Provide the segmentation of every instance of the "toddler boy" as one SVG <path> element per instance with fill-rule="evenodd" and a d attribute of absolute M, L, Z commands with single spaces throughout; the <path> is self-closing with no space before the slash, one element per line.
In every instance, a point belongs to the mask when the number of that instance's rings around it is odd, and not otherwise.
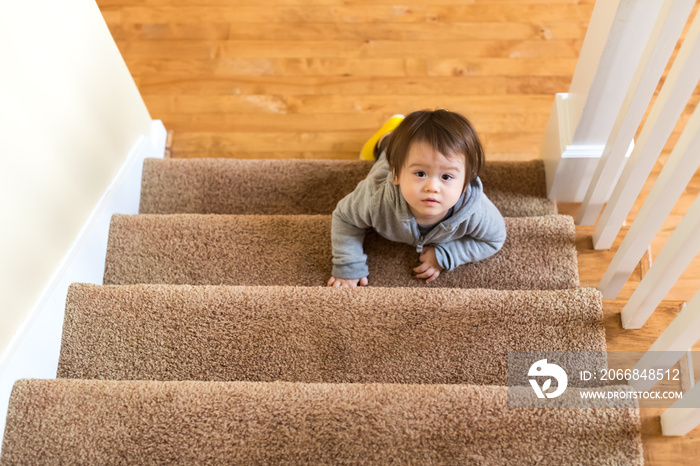
<path fill-rule="evenodd" d="M 413 269 L 417 278 L 426 279 L 426 284 L 435 281 L 442 271 L 450 271 L 462 264 L 481 260 L 495 254 L 504 244 L 506 236 L 504 219 L 498 210 L 484 194 L 478 174 L 484 163 L 483 148 L 475 131 L 467 119 L 460 114 L 441 109 L 433 111 L 424 110 L 411 113 L 404 119 L 393 117 L 367 143 L 363 155 L 369 146 L 378 157 L 367 177 L 358 184 L 354 191 L 341 200 L 333 213 L 331 234 L 333 259 L 332 275 L 327 286 L 367 286 L 369 273 L 363 246 L 366 231 L 371 228 L 386 239 L 416 246 L 421 264 Z M 395 129 L 389 122 L 399 122 Z"/>

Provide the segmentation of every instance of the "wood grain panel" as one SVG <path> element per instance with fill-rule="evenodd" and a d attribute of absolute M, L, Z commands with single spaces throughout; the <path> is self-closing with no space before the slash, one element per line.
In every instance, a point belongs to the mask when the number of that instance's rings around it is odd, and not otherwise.
<path fill-rule="evenodd" d="M 211 132 L 190 132 L 174 138 L 173 153 L 178 154 L 182 151 L 188 153 L 198 153 L 200 157 L 212 157 L 214 153 L 219 157 L 238 157 L 239 152 L 248 151 L 254 145 L 257 151 L 272 152 L 276 150 L 318 152 L 351 152 L 362 146 L 367 137 L 367 131 L 345 130 L 347 131 L 307 132 L 300 133 L 286 132 L 229 132 L 225 133 Z M 532 153 L 540 142 L 541 133 L 499 133 L 495 134 L 482 132 L 480 136 L 487 153 L 493 153 L 492 148 L 497 144 L 501 152 L 520 154 Z M 496 154 L 494 159 L 499 158 Z"/>
<path fill-rule="evenodd" d="M 163 58 L 177 59 L 181 58 L 194 59 L 272 58 L 334 58 L 340 56 L 348 58 L 391 59 L 400 58 L 483 58 L 490 57 L 531 58 L 548 54 L 553 58 L 563 58 L 576 59 L 580 48 L 580 41 L 568 40 L 560 40 L 543 43 L 539 41 L 452 41 L 451 47 L 445 48 L 441 41 L 401 41 L 379 40 L 349 41 L 330 40 L 304 41 L 250 40 L 230 41 L 209 41 L 175 40 L 169 41 L 169 46 L 165 48 L 157 41 L 136 41 L 116 41 L 124 56 L 130 58 L 164 59 Z"/>
<path fill-rule="evenodd" d="M 576 59 L 504 58 L 449 58 L 445 59 L 407 58 L 267 58 L 252 58 L 212 58 L 208 59 L 196 58 L 135 58 L 131 60 L 129 68 L 132 73 L 140 75 L 149 73 L 174 79 L 192 77 L 241 77 L 282 75 L 287 76 L 310 76 L 337 77 L 341 76 L 372 77 L 392 77 L 425 76 L 443 77 L 458 76 L 505 76 L 517 78 L 539 76 L 549 78 L 553 77 L 567 82 L 576 65 Z"/>
<path fill-rule="evenodd" d="M 357 115 L 372 121 L 381 122 L 384 114 L 397 111 L 397 105 L 404 111 L 426 108 L 446 108 L 464 113 L 476 122 L 485 120 L 480 115 L 489 116 L 493 119 L 500 117 L 507 118 L 534 118 L 538 121 L 546 121 L 548 117 L 544 111 L 552 106 L 550 96 L 534 95 L 523 95 L 513 99 L 503 97 L 485 96 L 431 95 L 420 96 L 410 95 L 398 97 L 393 95 L 290 95 L 266 94 L 209 95 L 192 95 L 144 94 L 150 109 L 154 111 L 176 114 L 209 113 L 231 114 L 250 113 L 331 114 L 346 114 Z M 525 113 L 519 111 L 522 106 L 528 106 L 532 111 Z"/>
<path fill-rule="evenodd" d="M 284 23 L 256 23 L 216 21 L 210 22 L 183 22 L 133 23 L 122 21 L 120 10 L 105 12 L 105 19 L 115 39 L 120 41 L 153 40 L 255 40 L 259 39 L 296 41 L 301 40 L 315 40 L 324 36 L 338 40 L 443 40 L 447 37 L 456 41 L 473 40 L 581 40 L 585 35 L 588 21 L 574 22 L 545 21 L 509 23 L 505 29 L 502 23 L 485 22 L 444 23 L 427 25 L 423 23 L 402 23 L 399 28 L 395 23 L 386 22 L 378 23 L 304 23 L 303 27 L 290 27 Z"/>
<path fill-rule="evenodd" d="M 370 118 L 363 114 L 281 114 L 271 115 L 260 113 L 227 114 L 222 116 L 217 113 L 197 113 L 187 114 L 177 113 L 167 117 L 170 122 L 169 127 L 176 131 L 187 130 L 197 132 L 224 132 L 234 130 L 238 132 L 305 132 L 310 126 L 322 131 L 342 131 L 348 128 L 357 128 L 363 131 L 371 131 L 383 122 L 384 118 L 376 117 Z M 481 114 L 479 120 L 472 122 L 479 132 L 497 134 L 508 131 L 526 132 L 530 129 L 534 134 L 546 126 L 546 119 L 538 115 L 516 114 L 504 116 L 494 114 L 488 115 Z"/>
<path fill-rule="evenodd" d="M 146 75 L 135 79 L 143 94 L 194 95 L 266 94 L 275 95 L 383 95 L 392 94 L 397 96 L 397 103 L 402 96 L 461 95 L 481 96 L 486 95 L 505 95 L 507 86 L 507 77 L 468 76 L 455 78 L 445 77 L 394 79 L 383 77 L 343 77 L 271 76 L 224 78 L 193 78 L 172 79 L 155 75 Z M 553 101 L 551 94 L 549 98 Z"/>
<path fill-rule="evenodd" d="M 537 5 L 587 4 L 592 6 L 596 0 L 402 0 L 398 2 L 394 0 L 265 0 L 264 4 L 268 6 L 299 6 L 322 5 L 330 6 L 367 5 L 450 5 L 478 4 L 485 5 L 511 5 L 516 2 L 522 5 L 532 4 Z M 192 6 L 192 0 L 100 0 L 99 3 L 102 8 L 118 6 L 164 6 L 175 7 Z M 252 0 L 202 0 L 198 2 L 199 7 L 226 6 L 249 6 L 260 5 L 260 1 Z"/>
<path fill-rule="evenodd" d="M 594 4 L 593 0 L 494 0 L 480 1 L 442 0 L 395 2 L 387 0 L 271 0 L 261 3 L 251 0 L 206 0 L 196 5 L 184 0 L 105 0 L 98 3 L 153 117 L 163 120 L 167 128 L 176 128 L 172 156 L 190 156 L 212 145 L 223 149 L 227 141 L 246 141 L 246 154 L 269 153 L 269 147 L 242 133 L 274 134 L 302 131 L 331 135 L 356 131 L 368 136 L 388 115 L 423 108 L 447 108 L 467 113 L 481 132 L 489 150 L 503 158 L 534 158 L 540 149 L 536 134 L 543 130 L 554 94 L 568 88 Z M 474 107 L 463 98 L 484 96 L 512 99 L 513 105 L 492 100 L 495 109 L 510 108 L 500 116 L 486 104 Z M 339 154 L 360 149 L 362 136 L 335 144 Z M 288 149 L 286 153 L 324 154 L 328 146 Z M 281 114 L 326 114 L 326 118 L 284 118 Z M 222 133 L 219 137 L 207 136 L 197 149 L 191 138 L 211 132 Z M 239 144 L 220 153 L 233 156 L 242 153 Z M 535 106 L 523 96 L 543 97 Z M 307 96 L 328 97 L 315 101 Z M 352 117 L 364 112 L 365 118 Z"/>
<path fill-rule="evenodd" d="M 578 22 L 583 18 L 590 18 L 594 4 L 576 4 L 566 3 L 546 4 L 541 3 L 529 4 L 514 1 L 509 3 L 492 4 L 444 5 L 427 5 L 421 1 L 413 5 L 399 4 L 380 5 L 374 2 L 361 5 L 277 5 L 273 8 L 266 4 L 227 6 L 191 6 L 191 3 L 183 6 L 156 5 L 150 6 L 105 6 L 100 9 L 107 15 L 118 11 L 121 22 L 132 23 L 233 22 L 266 23 L 270 22 L 287 23 L 322 23 L 333 22 L 342 23 L 405 22 L 454 23 L 473 22 L 478 18 L 479 22 L 521 22 L 523 18 L 533 21 L 543 21 Z"/>

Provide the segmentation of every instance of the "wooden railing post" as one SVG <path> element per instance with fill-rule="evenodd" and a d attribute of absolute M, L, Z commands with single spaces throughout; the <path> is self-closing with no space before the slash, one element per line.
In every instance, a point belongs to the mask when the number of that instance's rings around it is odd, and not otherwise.
<path fill-rule="evenodd" d="M 656 371 L 660 369 L 664 373 L 675 365 L 678 360 L 688 354 L 687 349 L 692 347 L 698 340 L 700 333 L 700 292 L 698 292 L 663 332 L 635 366 L 638 371 L 651 370 Z M 700 424 L 700 384 L 696 384 L 682 394 L 682 398 L 678 400 L 661 415 L 662 435 L 673 436 L 681 436 L 688 433 Z M 649 377 L 641 378 L 630 381 L 630 385 L 637 391 L 647 391 L 660 381 Z"/>
<path fill-rule="evenodd" d="M 685 435 L 695 428 L 700 425 L 700 394 L 700 384 L 696 385 L 687 392 L 683 394 L 683 398 L 677 401 L 661 414 L 661 420 L 662 434 L 666 436 L 681 436 Z"/>
<path fill-rule="evenodd" d="M 598 287 L 606 299 L 615 299 L 660 228 L 687 185 L 700 165 L 700 107 L 698 105 L 673 150 L 646 200 L 606 271 Z"/>
<path fill-rule="evenodd" d="M 623 309 L 621 315 L 623 328 L 637 329 L 641 328 L 700 251 L 700 196 L 698 196 L 684 217 L 671 236 L 645 276 L 632 295 Z M 700 326 L 695 338 L 700 340 Z"/>
<path fill-rule="evenodd" d="M 678 315 L 662 333 L 635 366 L 637 370 L 661 369 L 665 371 L 673 367 L 678 360 L 697 342 L 700 334 L 700 291 L 684 307 Z M 654 386 L 659 381 L 648 378 L 635 380 L 629 383 L 637 390 L 644 391 Z"/>
<path fill-rule="evenodd" d="M 634 1 L 602 0 L 596 3 L 568 94 L 558 94 L 553 105 L 540 156 L 544 160 L 547 176 L 548 197 L 560 201 L 580 203 L 589 185 L 591 177 L 600 158 L 654 25 L 665 0 L 638 0 Z"/>
<path fill-rule="evenodd" d="M 659 16 L 657 19 L 622 105 L 616 119 L 583 201 L 576 220 L 576 224 L 585 225 L 594 225 L 614 184 L 616 176 L 624 166 L 626 153 L 642 120 L 648 105 L 695 3 L 695 0 L 665 0 Z"/>
<path fill-rule="evenodd" d="M 610 249 L 629 212 L 637 198 L 667 140 L 700 79 L 700 15 L 695 15 L 681 48 L 656 99 L 631 155 L 593 233 L 593 245 L 595 249 Z"/>

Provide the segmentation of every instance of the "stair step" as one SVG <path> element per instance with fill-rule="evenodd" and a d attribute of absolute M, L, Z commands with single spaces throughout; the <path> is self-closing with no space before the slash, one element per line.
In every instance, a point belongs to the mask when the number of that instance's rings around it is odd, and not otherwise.
<path fill-rule="evenodd" d="M 273 285 L 324 286 L 330 277 L 332 262 L 330 234 L 331 215 L 217 215 L 177 214 L 172 215 L 114 215 L 111 222 L 104 277 L 104 284 L 128 284 L 149 283 L 205 285 Z M 507 240 L 499 252 L 485 260 L 461 266 L 450 272 L 443 273 L 430 287 L 511 289 L 564 289 L 578 286 L 574 223 L 570 216 L 552 215 L 539 217 L 506 218 Z M 371 232 L 365 240 L 371 286 L 406 287 L 426 286 L 424 281 L 411 276 L 412 270 L 418 264 L 418 255 L 412 246 L 388 241 Z"/>
<path fill-rule="evenodd" d="M 643 463 L 639 413 L 631 401 L 628 409 L 508 409 L 508 390 L 504 387 L 457 385 L 352 384 L 313 384 L 278 382 L 180 382 L 23 379 L 17 382 L 12 390 L 1 464 L 140 464 L 146 461 L 153 464 L 281 464 L 414 463 L 429 464 L 522 464 L 639 465 Z M 558 399 L 578 397 L 578 389 L 570 388 Z"/>
<path fill-rule="evenodd" d="M 606 351 L 601 294 L 591 287 L 558 291 L 501 291 L 481 289 L 374 288 L 338 289 L 323 287 L 255 287 L 148 285 L 104 286 L 74 283 L 69 289 L 57 377 L 126 380 L 185 380 L 334 382 L 338 383 L 361 382 L 508 385 L 508 351 Z"/>
<path fill-rule="evenodd" d="M 331 214 L 337 202 L 354 189 L 358 182 L 365 178 L 372 166 L 372 162 L 356 161 L 288 159 L 284 160 L 251 160 L 210 158 L 206 159 L 146 159 L 143 168 L 140 213 L 157 214 L 191 213 L 210 214 Z M 505 216 L 539 216 L 557 213 L 556 202 L 546 199 L 544 164 L 540 159 L 526 162 L 488 162 L 481 176 L 485 193 Z"/>

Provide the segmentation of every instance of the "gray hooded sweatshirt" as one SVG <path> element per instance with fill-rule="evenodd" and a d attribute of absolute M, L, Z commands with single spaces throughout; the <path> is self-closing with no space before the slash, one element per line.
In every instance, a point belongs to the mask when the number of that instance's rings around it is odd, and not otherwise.
<path fill-rule="evenodd" d="M 438 263 L 447 272 L 462 264 L 481 260 L 495 254 L 504 244 L 506 237 L 505 221 L 499 211 L 484 194 L 481 181 L 478 177 L 472 181 L 455 205 L 451 216 L 441 221 L 423 237 L 420 232 L 416 221 L 399 187 L 393 184 L 393 175 L 383 152 L 365 179 L 358 184 L 354 191 L 340 201 L 333 213 L 331 234 L 333 261 L 332 275 L 337 278 L 356 279 L 367 277 L 369 273 L 363 246 L 366 231 L 371 228 L 388 240 L 413 245 L 420 254 L 426 244 L 434 246 Z"/>

